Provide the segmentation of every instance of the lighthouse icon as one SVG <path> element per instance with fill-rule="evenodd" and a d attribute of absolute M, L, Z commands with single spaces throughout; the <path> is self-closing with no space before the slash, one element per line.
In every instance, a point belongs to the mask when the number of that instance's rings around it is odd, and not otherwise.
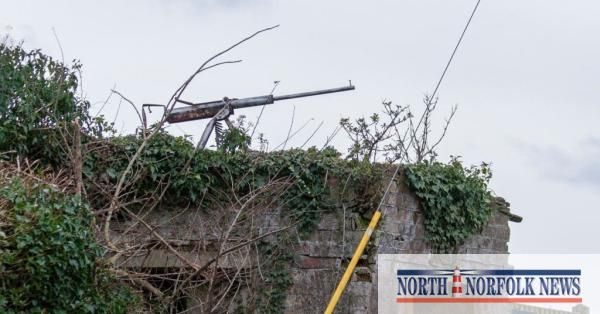
<path fill-rule="evenodd" d="M 461 297 L 462 295 L 462 282 L 460 270 L 457 265 L 453 273 L 452 295 L 452 297 Z"/>

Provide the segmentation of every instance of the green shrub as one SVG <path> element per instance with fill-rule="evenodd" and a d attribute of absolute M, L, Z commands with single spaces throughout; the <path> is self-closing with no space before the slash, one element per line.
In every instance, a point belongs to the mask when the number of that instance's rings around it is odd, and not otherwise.
<path fill-rule="evenodd" d="M 19 46 L 13 46 L 0 42 L 0 152 L 24 156 L 56 166 L 62 165 L 68 159 L 63 148 L 70 140 L 72 132 L 71 122 L 78 119 L 84 135 L 99 136 L 105 131 L 110 130 L 110 126 L 104 122 L 102 117 L 92 117 L 88 112 L 90 104 L 76 96 L 79 82 L 77 75 L 80 69 L 80 64 L 76 63 L 69 67 L 36 50 L 32 51 L 25 51 Z"/>
<path fill-rule="evenodd" d="M 0 197 L 2 201 L 0 232 L 0 313 L 43 313 L 124 313 L 131 297 L 128 291 L 114 282 L 103 266 L 98 263 L 102 255 L 102 250 L 96 243 L 92 226 L 92 217 L 87 207 L 75 196 L 65 195 L 52 186 L 44 184 L 25 184 L 19 179 L 13 179 L 8 184 L 0 188 Z"/>

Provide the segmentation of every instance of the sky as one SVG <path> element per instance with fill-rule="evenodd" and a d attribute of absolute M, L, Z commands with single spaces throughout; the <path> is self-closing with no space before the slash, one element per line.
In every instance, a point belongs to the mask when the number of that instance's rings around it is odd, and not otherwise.
<path fill-rule="evenodd" d="M 134 111 L 114 96 L 103 106 L 113 87 L 139 106 L 145 103 L 165 103 L 180 84 L 206 59 L 255 31 L 268 26 L 281 25 L 277 29 L 264 33 L 222 57 L 220 61 L 243 59 L 242 63 L 225 65 L 203 73 L 190 85 L 183 98 L 194 102 L 269 94 L 275 81 L 281 81 L 274 94 L 282 94 L 343 86 L 351 79 L 356 91 L 278 103 L 266 108 L 256 132 L 264 133 L 272 148 L 284 142 L 293 114 L 295 129 L 308 122 L 307 126 L 288 142 L 287 147 L 301 146 L 322 121 L 322 126 L 311 140 L 310 145 L 322 146 L 342 117 L 359 118 L 381 110 L 382 99 L 421 111 L 423 95 L 432 92 L 476 0 L 344 1 L 199 0 L 65 1 L 0 1 L 0 33 L 65 61 L 80 60 L 83 65 L 83 90 L 87 99 L 123 132 L 133 132 L 140 124 Z M 494 174 L 489 187 L 510 202 L 512 212 L 525 217 L 521 224 L 512 223 L 509 250 L 514 253 L 600 253 L 600 227 L 600 95 L 596 92 L 600 82 L 600 4 L 596 1 L 521 0 L 483 1 L 439 90 L 439 101 L 435 124 L 438 132 L 452 106 L 458 104 L 458 111 L 438 151 L 441 161 L 458 154 L 467 165 L 491 161 Z M 168 126 L 173 134 L 188 134 L 198 138 L 206 122 L 196 121 Z M 344 134 L 338 134 L 331 143 L 344 152 L 350 142 Z M 255 121 L 260 108 L 236 111 Z"/>

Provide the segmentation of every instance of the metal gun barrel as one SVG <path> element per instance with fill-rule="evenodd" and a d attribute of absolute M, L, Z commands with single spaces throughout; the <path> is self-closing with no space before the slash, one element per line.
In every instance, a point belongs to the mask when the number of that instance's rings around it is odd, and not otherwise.
<path fill-rule="evenodd" d="M 306 97 L 325 94 L 340 92 L 345 91 L 353 90 L 356 88 L 352 85 L 348 86 L 322 90 L 300 93 L 285 95 L 278 96 L 274 96 L 274 101 L 282 100 L 298 98 Z"/>
<path fill-rule="evenodd" d="M 175 123 L 201 119 L 211 118 L 217 114 L 226 104 L 226 100 L 218 100 L 220 101 L 215 101 L 193 104 L 187 107 L 174 108 L 167 117 L 166 121 L 170 123 Z M 232 109 L 237 109 L 256 106 L 271 104 L 275 101 L 313 96 L 317 95 L 333 93 L 356 89 L 352 84 L 349 86 L 301 93 L 277 96 L 268 95 L 253 97 L 227 100 L 229 103 Z"/>

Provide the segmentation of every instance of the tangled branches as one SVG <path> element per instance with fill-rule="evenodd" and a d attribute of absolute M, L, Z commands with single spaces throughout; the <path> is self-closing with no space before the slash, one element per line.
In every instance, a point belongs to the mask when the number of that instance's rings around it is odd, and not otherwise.
<path fill-rule="evenodd" d="M 424 111 L 417 119 L 407 106 L 394 105 L 389 101 L 383 101 L 384 110 L 382 115 L 375 113 L 368 118 L 360 118 L 352 122 L 347 118 L 341 119 L 340 124 L 352 141 L 352 145 L 349 150 L 348 158 L 374 162 L 378 161 L 378 154 L 382 154 L 385 160 L 390 163 L 400 162 L 405 163 L 419 163 L 425 160 L 434 160 L 437 156 L 436 149 L 445 136 L 451 121 L 456 111 L 456 106 L 453 107 L 450 114 L 442 127 L 442 133 L 435 139 L 431 140 L 432 128 L 432 117 L 437 105 L 437 100 L 426 96 L 423 101 L 425 106 Z"/>

